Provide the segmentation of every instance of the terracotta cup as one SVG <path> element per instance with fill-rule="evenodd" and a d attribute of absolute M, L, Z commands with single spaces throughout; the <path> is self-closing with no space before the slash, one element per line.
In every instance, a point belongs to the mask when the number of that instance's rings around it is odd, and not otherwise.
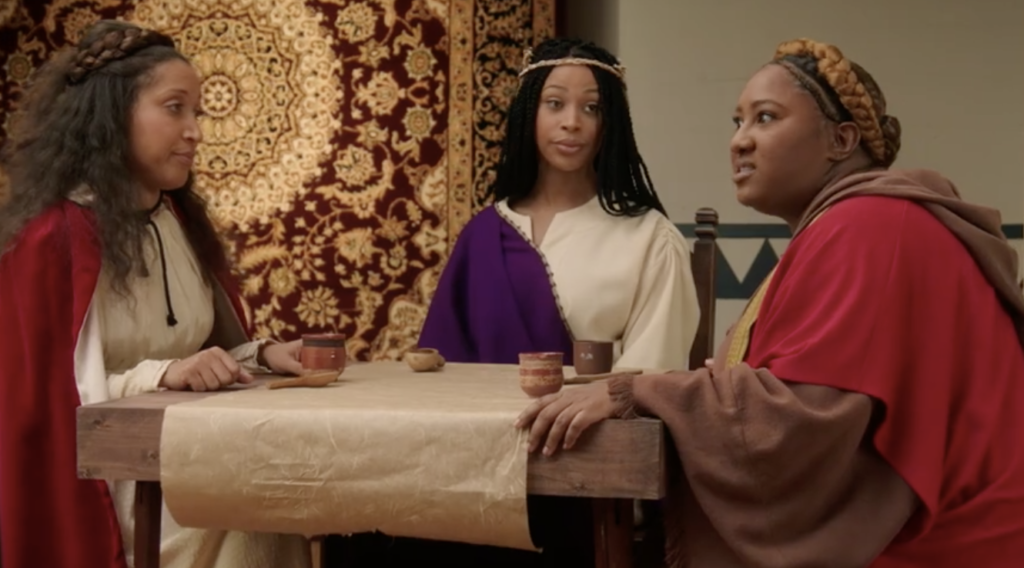
<path fill-rule="evenodd" d="M 563 364 L 563 352 L 533 352 L 519 354 L 519 376 L 521 389 L 529 396 L 534 398 L 557 392 L 561 389 L 564 383 Z"/>
<path fill-rule="evenodd" d="M 613 361 L 613 342 L 603 341 L 580 340 L 573 343 L 573 362 L 575 371 L 579 375 L 588 375 L 608 373 L 612 371 Z"/>
<path fill-rule="evenodd" d="M 427 372 L 439 370 L 444 367 L 446 361 L 442 355 L 436 349 L 430 348 L 413 348 L 406 352 L 404 356 L 404 360 L 409 367 L 414 371 L 419 372 Z"/>
<path fill-rule="evenodd" d="M 336 371 L 340 374 L 345 368 L 347 361 L 347 354 L 345 346 L 346 335 L 342 334 L 304 334 L 302 338 L 302 348 L 300 354 L 300 359 L 305 373 L 314 373 L 328 371 Z"/>

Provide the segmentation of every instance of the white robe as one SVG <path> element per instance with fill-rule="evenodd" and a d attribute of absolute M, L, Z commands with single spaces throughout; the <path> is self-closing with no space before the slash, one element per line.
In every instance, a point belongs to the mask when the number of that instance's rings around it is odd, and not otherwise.
<path fill-rule="evenodd" d="M 538 248 L 552 276 L 556 299 L 574 339 L 616 341 L 615 364 L 618 368 L 688 369 L 690 351 L 699 324 L 700 310 L 691 268 L 689 247 L 685 239 L 667 217 L 653 210 L 639 217 L 618 217 L 605 213 L 596 196 L 583 205 L 555 215 Z M 495 204 L 497 212 L 514 226 L 532 244 L 532 218 L 513 211 L 504 200 Z"/>
<path fill-rule="evenodd" d="M 214 290 L 204 282 L 198 262 L 176 217 L 164 204 L 150 217 L 158 227 L 163 243 L 171 301 L 177 322 L 173 327 L 168 325 L 163 275 L 156 239 L 150 238 L 145 249 L 149 278 L 134 277 L 130 282 L 131 298 L 122 297 L 111 288 L 109 273 L 103 268 L 76 348 L 75 361 L 76 377 L 82 405 L 158 391 L 160 380 L 170 363 L 199 352 L 213 331 L 215 321 Z M 308 568 L 311 564 L 309 543 L 303 536 L 247 533 L 181 528 L 164 507 L 161 524 L 161 567 L 166 568 Z M 129 566 L 134 566 L 134 481 L 109 481 Z M 248 370 L 259 369 L 256 359 L 261 340 L 240 345 L 228 352 Z"/>

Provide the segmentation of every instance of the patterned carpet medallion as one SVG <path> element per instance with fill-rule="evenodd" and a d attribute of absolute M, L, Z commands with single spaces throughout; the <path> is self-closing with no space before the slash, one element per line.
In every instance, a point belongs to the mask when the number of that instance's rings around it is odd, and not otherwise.
<path fill-rule="evenodd" d="M 394 359 L 414 343 L 444 261 L 460 229 L 483 202 L 483 194 L 498 156 L 502 114 L 516 88 L 515 72 L 525 46 L 554 33 L 554 0 L 134 0 L 20 0 L 0 0 L 0 122 L 4 132 L 14 101 L 31 72 L 58 49 L 76 41 L 85 27 L 99 18 L 124 18 L 171 34 L 202 75 L 204 141 L 196 165 L 197 181 L 235 257 L 246 300 L 261 336 L 290 339 L 303 332 L 346 332 L 350 354 L 361 360 Z"/>

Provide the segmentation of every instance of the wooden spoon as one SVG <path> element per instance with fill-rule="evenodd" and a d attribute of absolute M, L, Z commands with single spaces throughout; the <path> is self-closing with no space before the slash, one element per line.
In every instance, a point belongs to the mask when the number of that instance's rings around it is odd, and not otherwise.
<path fill-rule="evenodd" d="M 336 371 L 328 371 L 303 375 L 293 378 L 275 381 L 268 384 L 269 389 L 289 388 L 300 387 L 310 387 L 314 388 L 323 387 L 336 381 L 340 373 Z"/>
<path fill-rule="evenodd" d="M 570 385 L 577 384 L 587 384 L 599 380 L 606 379 L 618 376 L 629 375 L 638 375 L 643 373 L 643 370 L 639 369 L 625 369 L 627 370 L 614 371 L 606 373 L 585 375 L 580 375 L 565 379 L 564 384 Z"/>

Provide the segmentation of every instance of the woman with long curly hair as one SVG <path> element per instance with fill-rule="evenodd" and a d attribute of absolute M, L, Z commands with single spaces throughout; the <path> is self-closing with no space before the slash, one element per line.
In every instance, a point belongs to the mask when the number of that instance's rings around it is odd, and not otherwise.
<path fill-rule="evenodd" d="M 784 220 L 794 232 L 793 240 L 707 368 L 684 373 L 615 378 L 607 385 L 582 387 L 542 398 L 524 412 L 518 426 L 530 429 L 530 448 L 572 448 L 580 433 L 601 419 L 645 415 L 660 417 L 669 428 L 682 466 L 665 507 L 668 567 L 748 567 L 949 568 L 965 566 L 1020 567 L 1024 536 L 1024 298 L 1016 281 L 1017 257 L 1002 233 L 998 211 L 964 202 L 951 181 L 931 170 L 890 170 L 900 147 L 901 128 L 873 78 L 834 46 L 805 39 L 781 43 L 773 60 L 752 76 L 738 99 L 731 148 L 734 181 L 740 203 Z"/>
<path fill-rule="evenodd" d="M 230 279 L 228 259 L 200 196 L 193 190 L 191 168 L 199 141 L 200 84 L 197 73 L 168 36 L 123 22 L 101 21 L 87 30 L 78 46 L 63 51 L 39 70 L 23 98 L 2 154 L 2 166 L 10 181 L 10 198 L 0 209 L 0 325 L 6 330 L 0 348 L 0 562 L 4 567 L 125 568 L 133 565 L 134 483 L 77 480 L 75 407 L 165 389 L 215 390 L 236 382 L 250 382 L 254 370 L 299 373 L 298 342 L 250 341 L 245 315 Z M 310 551 L 301 537 L 183 529 L 165 512 L 162 525 L 161 566 L 183 568 L 248 566 L 271 568 L 308 566 Z"/>
<path fill-rule="evenodd" d="M 490 195 L 495 202 L 476 215 L 462 231 L 440 279 L 419 339 L 420 346 L 437 348 L 449 361 L 516 364 L 521 351 L 561 351 L 570 365 L 573 339 L 615 341 L 615 365 L 642 368 L 685 368 L 700 317 L 687 242 L 666 215 L 636 144 L 626 93 L 625 69 L 611 53 L 589 42 L 557 38 L 540 43 L 524 60 L 519 87 L 508 111 L 504 144 Z"/>

